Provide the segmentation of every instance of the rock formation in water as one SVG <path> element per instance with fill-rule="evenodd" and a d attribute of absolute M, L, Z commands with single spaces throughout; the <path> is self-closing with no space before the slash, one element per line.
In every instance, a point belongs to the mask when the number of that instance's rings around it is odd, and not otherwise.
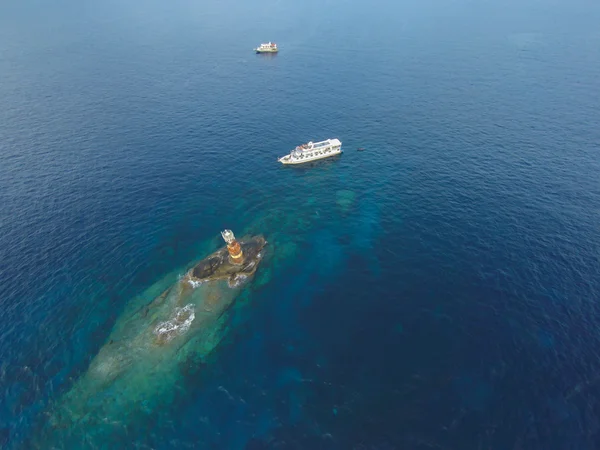
<path fill-rule="evenodd" d="M 187 273 L 187 277 L 193 283 L 200 283 L 205 281 L 227 279 L 230 287 L 235 286 L 239 281 L 251 276 L 254 274 L 262 257 L 261 251 L 266 243 L 262 236 L 256 237 L 241 243 L 236 240 L 233 234 L 230 230 L 225 230 L 222 234 L 227 243 L 227 247 L 219 250 L 203 260 Z"/>

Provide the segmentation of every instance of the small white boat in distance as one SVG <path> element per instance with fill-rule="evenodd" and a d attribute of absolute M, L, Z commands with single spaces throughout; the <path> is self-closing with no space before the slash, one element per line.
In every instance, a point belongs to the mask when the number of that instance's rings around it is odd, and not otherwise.
<path fill-rule="evenodd" d="M 278 159 L 278 161 L 285 165 L 292 164 L 300 164 L 314 161 L 334 156 L 342 153 L 341 147 L 342 143 L 337 138 L 333 138 L 318 142 L 313 143 L 312 141 L 298 146 L 288 154 Z"/>
<path fill-rule="evenodd" d="M 256 53 L 277 53 L 278 49 L 277 44 L 272 42 L 267 42 L 269 43 L 262 43 L 259 47 L 255 48 Z"/>

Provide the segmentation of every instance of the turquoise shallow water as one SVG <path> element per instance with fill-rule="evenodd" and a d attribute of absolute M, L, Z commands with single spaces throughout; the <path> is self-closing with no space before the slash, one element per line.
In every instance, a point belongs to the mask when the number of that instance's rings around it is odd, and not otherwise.
<path fill-rule="evenodd" d="M 423 3 L 259 2 L 94 3 L 65 0 L 51 7 L 34 2 L 8 3 L 0 8 L 0 382 L 0 446 L 11 448 L 81 448 L 345 449 L 598 448 L 598 372 L 600 168 L 598 119 L 600 101 L 599 8 L 594 2 Z M 52 412 L 83 375 L 136 297 L 159 285 L 175 283 L 188 267 L 220 244 L 219 230 L 264 233 L 271 253 L 223 319 L 219 346 L 202 360 L 181 358 L 176 367 L 146 378 L 152 396 L 135 403 L 131 414 L 106 414 L 100 427 L 67 427 L 45 434 Z M 345 153 L 339 158 L 299 169 L 278 166 L 275 159 L 302 141 L 340 137 Z M 270 38 L 280 44 L 281 54 L 266 58 L 252 54 L 252 47 Z"/>

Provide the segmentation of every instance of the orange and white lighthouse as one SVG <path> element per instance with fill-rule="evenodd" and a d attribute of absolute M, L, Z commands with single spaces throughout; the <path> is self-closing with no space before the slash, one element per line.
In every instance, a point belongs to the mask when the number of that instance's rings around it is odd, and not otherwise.
<path fill-rule="evenodd" d="M 229 259 L 232 264 L 243 264 L 243 254 L 242 249 L 240 245 L 235 238 L 234 233 L 230 230 L 225 230 L 220 233 L 227 244 Z"/>

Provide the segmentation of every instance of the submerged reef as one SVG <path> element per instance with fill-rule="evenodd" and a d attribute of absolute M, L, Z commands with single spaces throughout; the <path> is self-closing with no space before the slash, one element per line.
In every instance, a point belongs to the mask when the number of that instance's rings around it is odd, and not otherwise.
<path fill-rule="evenodd" d="M 100 449 L 131 448 L 133 436 L 145 436 L 143 445 L 153 446 L 153 426 L 162 421 L 169 421 L 173 406 L 187 398 L 189 386 L 195 385 L 216 356 L 215 348 L 252 316 L 246 310 L 249 301 L 265 300 L 264 290 L 278 278 L 289 276 L 294 261 L 314 250 L 313 242 L 319 242 L 318 251 L 312 255 L 310 266 L 320 271 L 340 263 L 340 253 L 332 236 L 312 233 L 319 218 L 314 211 L 320 206 L 311 203 L 310 199 L 300 207 L 286 202 L 257 214 L 251 211 L 240 213 L 236 219 L 247 224 L 239 240 L 225 232 L 221 234 L 228 246 L 219 248 L 219 241 L 216 237 L 197 244 L 194 252 L 199 259 L 184 268 L 175 269 L 124 304 L 124 311 L 118 316 L 108 337 L 84 373 L 69 386 L 67 391 L 56 396 L 40 414 L 36 429 L 24 448 L 33 449 L 94 448 Z M 289 279 L 296 287 L 308 281 L 310 271 Z M 343 220 L 336 229 L 343 233 L 349 224 Z M 347 195 L 352 209 L 353 195 Z M 262 235 L 268 231 L 268 245 Z M 323 210 L 330 220 L 336 219 Z"/>
<path fill-rule="evenodd" d="M 341 213 L 345 215 L 349 213 L 355 202 L 356 198 L 356 194 L 352 191 L 345 189 L 336 192 L 336 203 Z"/>
<path fill-rule="evenodd" d="M 109 447 L 110 443 L 104 438 L 114 429 L 128 426 L 129 420 L 154 410 L 156 406 L 172 397 L 174 388 L 183 376 L 178 369 L 181 362 L 192 360 L 202 361 L 216 346 L 222 338 L 226 311 L 234 302 L 245 282 L 253 276 L 263 258 L 266 240 L 260 235 L 237 241 L 232 232 L 227 246 L 209 255 L 193 267 L 175 283 L 150 300 L 123 314 L 117 321 L 106 343 L 92 361 L 88 369 L 49 411 L 38 442 L 34 443 L 34 448 L 79 448 L 94 440 L 94 435 L 105 436 L 101 441 Z"/>

